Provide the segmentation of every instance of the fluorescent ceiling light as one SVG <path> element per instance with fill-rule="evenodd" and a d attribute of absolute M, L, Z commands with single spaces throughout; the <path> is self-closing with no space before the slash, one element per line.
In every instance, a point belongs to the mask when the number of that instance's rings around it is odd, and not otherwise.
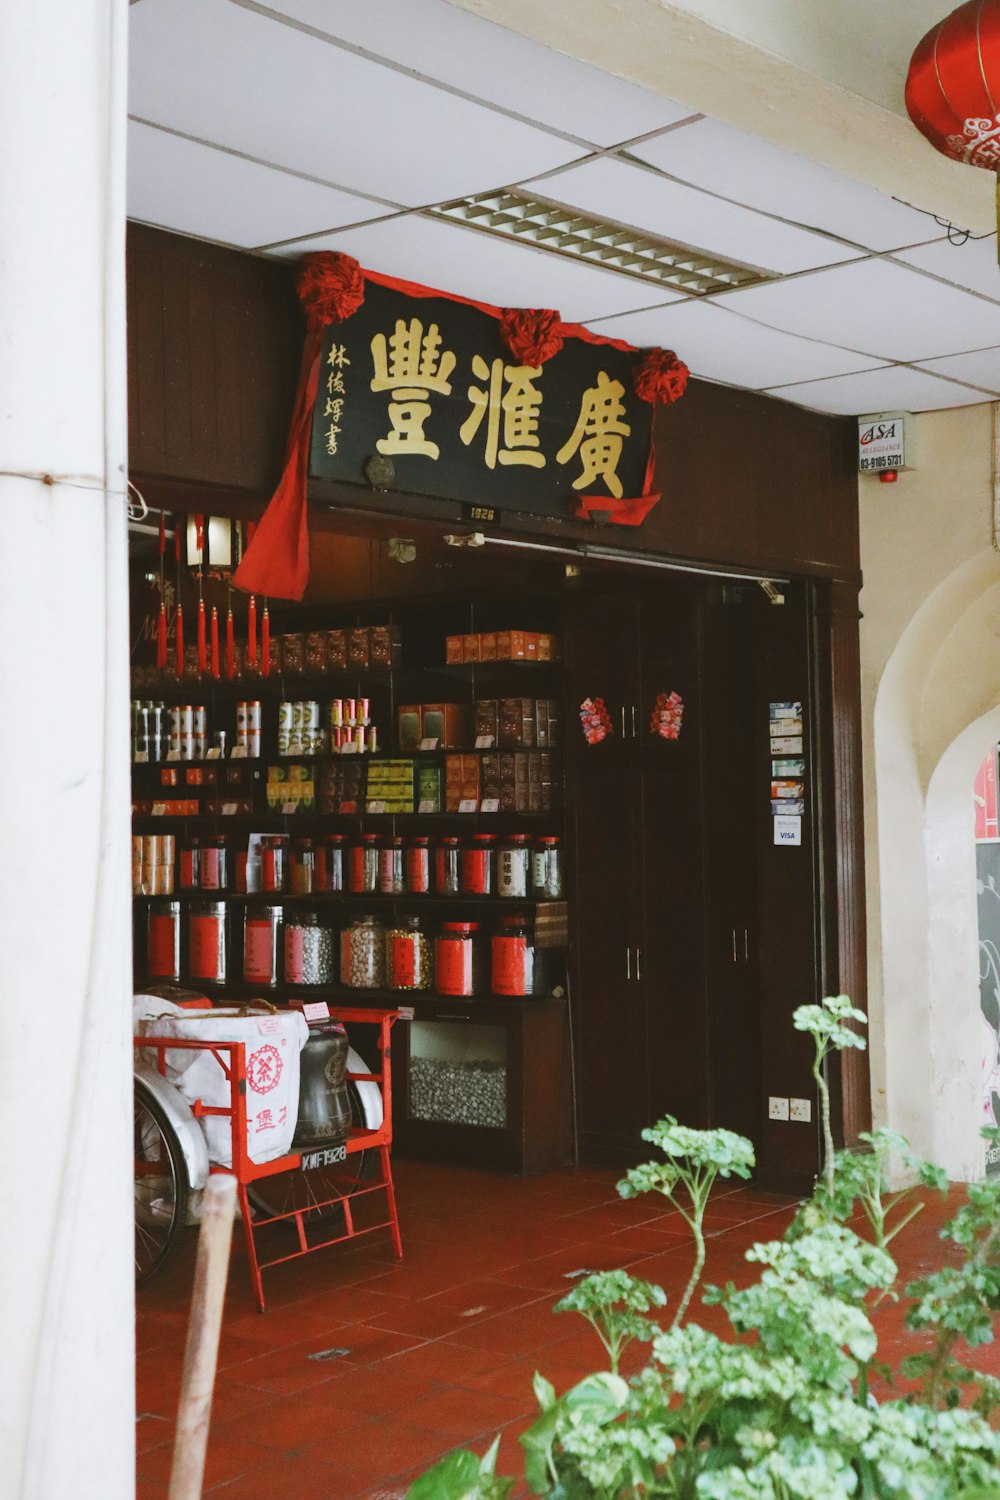
<path fill-rule="evenodd" d="M 604 220 L 553 202 L 511 190 L 455 200 L 427 210 L 428 214 L 523 243 L 628 276 L 698 296 L 775 281 L 775 274 L 744 264 L 725 260 L 610 220 Z"/>

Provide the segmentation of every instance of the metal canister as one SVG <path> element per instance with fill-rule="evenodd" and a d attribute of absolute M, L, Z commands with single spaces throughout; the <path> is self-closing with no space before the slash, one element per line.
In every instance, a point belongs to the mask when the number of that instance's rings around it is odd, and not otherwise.
<path fill-rule="evenodd" d="M 179 854 L 179 887 L 183 890 L 191 890 L 199 888 L 200 880 L 201 839 L 193 834 L 181 843 Z"/>
<path fill-rule="evenodd" d="M 278 719 L 277 721 L 279 732 L 283 730 L 288 731 L 292 728 L 293 722 L 293 705 L 291 701 L 283 700 L 278 704 Z"/>
<path fill-rule="evenodd" d="M 463 849 L 461 863 L 461 888 L 463 893 L 473 895 L 489 895 L 495 892 L 495 854 L 496 836 L 489 834 L 476 834 L 470 845 Z"/>

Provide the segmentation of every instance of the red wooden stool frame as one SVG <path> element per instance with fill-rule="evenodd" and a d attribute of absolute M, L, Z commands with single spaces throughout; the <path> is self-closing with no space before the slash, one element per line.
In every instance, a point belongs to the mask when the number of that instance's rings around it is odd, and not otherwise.
<path fill-rule="evenodd" d="M 334 1016 L 342 1022 L 379 1026 L 379 1073 L 347 1072 L 353 1082 L 375 1082 L 382 1096 L 383 1118 L 379 1129 L 352 1128 L 344 1145 L 346 1155 L 376 1151 L 382 1173 L 377 1181 L 351 1178 L 332 1196 L 267 1217 L 254 1218 L 247 1192 L 247 1184 L 285 1172 L 301 1170 L 301 1153 L 294 1152 L 263 1164 L 251 1161 L 247 1148 L 246 1081 L 246 1048 L 243 1042 L 206 1041 L 146 1035 L 133 1038 L 135 1047 L 156 1050 L 158 1071 L 165 1075 L 167 1050 L 192 1049 L 212 1052 L 230 1084 L 230 1103 L 225 1106 L 207 1106 L 197 1099 L 192 1107 L 195 1116 L 230 1116 L 233 1167 L 210 1163 L 211 1172 L 229 1172 L 237 1178 L 237 1191 L 253 1285 L 260 1311 L 266 1311 L 262 1274 L 265 1269 L 344 1241 L 388 1228 L 397 1258 L 403 1254 L 391 1169 L 392 1105 L 390 1031 L 400 1013 L 394 1010 L 338 1007 Z M 299 1248 L 262 1262 L 258 1255 L 254 1231 L 287 1220 L 294 1221 Z M 310 1242 L 308 1216 L 339 1206 L 344 1216 L 344 1232 Z M 384 1191 L 387 1216 L 376 1224 L 357 1226 L 352 1206 L 358 1199 Z"/>

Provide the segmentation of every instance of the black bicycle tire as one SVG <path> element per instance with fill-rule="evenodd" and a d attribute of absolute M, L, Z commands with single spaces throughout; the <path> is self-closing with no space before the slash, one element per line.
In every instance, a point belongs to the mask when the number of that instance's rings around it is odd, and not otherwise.
<path fill-rule="evenodd" d="M 146 1110 L 156 1127 L 165 1146 L 174 1182 L 174 1196 L 172 1216 L 160 1249 L 153 1263 L 140 1273 L 136 1259 L 136 1286 L 142 1286 L 160 1271 L 174 1249 L 178 1236 L 186 1224 L 189 1195 L 186 1165 L 182 1149 L 165 1111 L 149 1087 L 137 1078 L 134 1082 L 134 1116 L 140 1107 Z M 140 1230 L 137 1223 L 136 1234 Z"/>

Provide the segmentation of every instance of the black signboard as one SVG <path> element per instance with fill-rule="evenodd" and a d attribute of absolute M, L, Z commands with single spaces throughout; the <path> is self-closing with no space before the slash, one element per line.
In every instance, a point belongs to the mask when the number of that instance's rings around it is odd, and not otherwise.
<path fill-rule="evenodd" d="M 384 487 L 495 508 L 561 516 L 571 515 L 583 496 L 631 498 L 643 495 L 650 447 L 652 407 L 635 396 L 632 373 L 637 353 L 572 337 L 539 369 L 518 364 L 502 342 L 498 319 L 480 309 L 442 296 L 417 296 L 367 280 L 364 303 L 348 320 L 331 326 L 324 345 L 311 440 L 310 475 L 361 484 L 369 483 L 371 458 L 391 459 L 393 477 Z"/>

